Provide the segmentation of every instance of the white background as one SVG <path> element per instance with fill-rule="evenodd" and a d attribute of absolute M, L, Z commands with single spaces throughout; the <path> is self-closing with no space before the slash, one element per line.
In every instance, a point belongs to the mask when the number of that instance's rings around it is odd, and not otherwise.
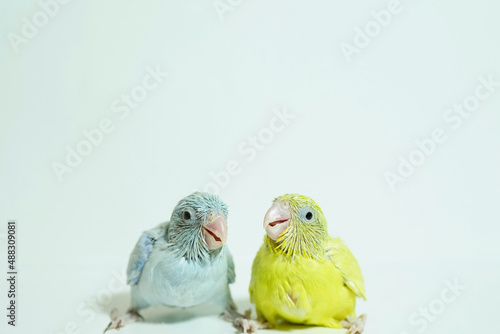
<path fill-rule="evenodd" d="M 387 8 L 389 1 L 242 1 L 220 18 L 211 1 L 161 1 L 129 2 L 109 1 L 73 1 L 60 6 L 59 11 L 16 51 L 7 37 L 11 33 L 22 35 L 23 17 L 31 21 L 42 9 L 37 1 L 2 2 L 0 9 L 1 110 L 0 173 L 1 268 L 6 271 L 5 236 L 7 219 L 19 221 L 18 327 L 6 326 L 6 280 L 0 279 L 1 333 L 100 333 L 108 323 L 110 308 L 127 309 L 127 288 L 121 287 L 114 275 L 123 275 L 130 251 L 142 231 L 168 219 L 176 202 L 196 189 L 201 189 L 232 160 L 239 162 L 239 171 L 219 193 L 230 207 L 228 244 L 236 262 L 237 282 L 232 286 L 233 296 L 242 310 L 250 305 L 247 291 L 252 260 L 263 239 L 262 219 L 273 198 L 289 191 L 312 196 L 325 211 L 331 236 L 341 236 L 358 259 L 365 277 L 368 302 L 358 302 L 358 313 L 368 313 L 367 333 L 498 333 L 500 205 L 500 87 L 459 125 L 442 119 L 448 109 L 472 96 L 482 77 L 500 81 L 499 5 L 492 1 L 401 1 L 399 14 L 348 61 L 341 50 L 342 43 L 354 44 L 355 28 L 363 29 L 374 20 L 370 13 Z M 123 333 L 234 333 L 230 325 L 217 318 L 217 312 L 205 307 L 187 310 L 155 310 L 143 312 L 148 321 L 122 329 Z M 86 138 L 81 131 L 95 129 L 104 118 L 112 119 L 114 130 L 60 182 L 53 168 L 54 162 L 65 163 L 68 146 L 74 149 Z M 447 138 L 392 191 L 384 176 L 387 171 L 397 173 L 401 155 L 405 160 L 418 148 L 414 141 L 428 139 L 435 128 L 442 128 Z M 158 67 L 169 76 L 123 119 L 110 108 L 114 101 L 141 84 L 148 67 Z M 238 146 L 250 147 L 248 136 L 264 135 L 278 108 L 296 116 L 253 157 L 238 152 Z M 446 280 L 465 286 L 453 302 L 443 303 L 441 295 L 450 296 Z M 332 333 L 331 328 L 295 330 L 301 333 Z M 425 320 L 418 312 L 431 308 L 432 320 Z M 109 288 L 122 291 L 110 296 Z"/>

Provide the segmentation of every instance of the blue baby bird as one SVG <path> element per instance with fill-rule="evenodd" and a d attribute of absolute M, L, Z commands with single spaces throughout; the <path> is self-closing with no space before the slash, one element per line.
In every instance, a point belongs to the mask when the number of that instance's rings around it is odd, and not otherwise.
<path fill-rule="evenodd" d="M 226 245 L 228 207 L 218 196 L 207 193 L 196 192 L 181 200 L 174 209 L 170 221 L 144 232 L 139 239 L 130 256 L 127 272 L 127 282 L 131 287 L 131 306 L 125 315 L 119 317 L 115 308 L 111 313 L 111 321 L 104 332 L 110 329 L 117 329 L 142 318 L 138 311 L 150 306 L 161 305 L 184 308 L 212 302 L 224 312 L 226 320 L 233 321 L 243 316 L 237 313 L 228 284 L 235 282 L 235 271 L 232 257 Z"/>

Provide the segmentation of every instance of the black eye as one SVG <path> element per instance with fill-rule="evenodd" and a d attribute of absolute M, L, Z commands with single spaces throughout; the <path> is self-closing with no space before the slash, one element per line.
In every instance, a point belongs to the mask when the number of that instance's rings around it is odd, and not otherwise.
<path fill-rule="evenodd" d="M 313 217 L 313 216 L 312 212 L 308 211 L 310 212 L 307 212 L 305 216 L 307 220 L 311 220 Z"/>
<path fill-rule="evenodd" d="M 184 211 L 183 214 L 183 219 L 187 220 L 191 219 L 191 215 L 188 211 Z"/>

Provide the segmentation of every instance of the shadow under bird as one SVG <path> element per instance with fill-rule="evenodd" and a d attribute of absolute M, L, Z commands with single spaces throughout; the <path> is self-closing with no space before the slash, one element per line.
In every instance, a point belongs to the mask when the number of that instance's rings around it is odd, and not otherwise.
<path fill-rule="evenodd" d="M 264 227 L 266 234 L 264 241 L 253 262 L 251 282 L 249 289 L 251 301 L 255 304 L 258 321 L 242 323 L 248 327 L 238 328 L 245 332 L 252 332 L 259 328 L 267 328 L 276 326 L 284 321 L 298 324 L 313 325 L 335 328 L 347 328 L 349 333 L 362 333 L 366 316 L 355 317 L 355 304 L 357 296 L 365 299 L 364 280 L 358 263 L 346 245 L 338 238 L 333 238 L 328 235 L 327 222 L 321 209 L 311 198 L 296 194 L 286 194 L 275 199 L 271 207 L 267 212 L 264 219 Z"/>
<path fill-rule="evenodd" d="M 150 306 L 160 305 L 185 308 L 208 303 L 214 304 L 225 312 L 225 320 L 234 321 L 240 317 L 233 302 L 228 284 L 235 282 L 235 273 L 233 259 L 226 245 L 228 208 L 218 196 L 206 193 L 196 192 L 181 200 L 174 209 L 170 221 L 159 225 L 145 232 L 141 235 L 130 256 L 127 272 L 127 282 L 131 287 L 131 305 L 126 314 L 119 316 L 115 308 L 111 313 L 111 321 L 104 332 L 110 329 L 117 329 L 142 318 L 139 311 Z"/>

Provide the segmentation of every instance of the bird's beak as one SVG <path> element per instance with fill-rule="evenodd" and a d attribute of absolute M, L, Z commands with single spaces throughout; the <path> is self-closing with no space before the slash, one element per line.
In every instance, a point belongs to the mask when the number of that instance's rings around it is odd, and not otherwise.
<path fill-rule="evenodd" d="M 227 224 L 226 220 L 222 214 L 215 214 L 211 213 L 208 218 L 202 226 L 204 239 L 208 247 L 208 249 L 213 250 L 221 248 L 226 242 L 227 238 Z"/>
<path fill-rule="evenodd" d="M 288 227 L 290 224 L 291 215 L 288 203 L 279 200 L 274 202 L 265 215 L 264 220 L 263 226 L 267 234 L 271 239 L 276 241 L 280 236 Z"/>

